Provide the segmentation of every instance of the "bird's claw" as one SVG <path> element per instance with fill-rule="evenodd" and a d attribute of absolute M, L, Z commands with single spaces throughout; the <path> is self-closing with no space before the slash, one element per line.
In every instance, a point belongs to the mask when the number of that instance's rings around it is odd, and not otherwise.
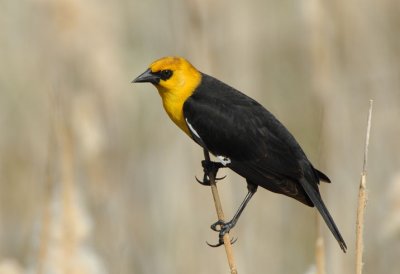
<path fill-rule="evenodd" d="M 224 221 L 220 220 L 216 221 L 218 222 L 213 223 L 210 227 L 213 231 L 219 232 L 221 231 L 223 226 L 225 223 Z M 216 227 L 219 226 L 219 229 Z"/>
<path fill-rule="evenodd" d="M 220 239 L 219 242 L 216 244 L 211 244 L 206 241 L 207 245 L 214 248 L 218 247 L 224 244 L 223 240 L 221 241 Z"/>
<path fill-rule="evenodd" d="M 211 244 L 207 242 L 206 241 L 207 245 L 209 245 L 211 247 L 215 248 L 220 246 L 224 244 L 223 236 L 222 238 L 220 237 L 219 236 L 219 240 L 217 244 Z M 230 240 L 230 244 L 233 245 L 237 240 L 237 238 L 231 238 Z"/>
<path fill-rule="evenodd" d="M 210 180 L 206 174 L 205 174 L 203 178 L 203 180 L 200 180 L 195 176 L 196 181 L 201 184 L 206 186 L 210 186 Z M 226 178 L 226 174 L 225 176 L 217 178 L 215 178 L 215 182 L 216 181 L 222 180 Z"/>
<path fill-rule="evenodd" d="M 221 178 L 216 178 L 216 175 L 219 169 L 220 168 L 224 167 L 221 163 L 217 162 L 207 161 L 208 160 L 203 160 L 202 163 L 202 165 L 204 173 L 203 179 L 202 181 L 195 177 L 197 182 L 203 185 L 210 186 L 210 174 L 213 174 L 215 179 L 215 181 L 223 180 L 226 176 L 220 177 Z"/>
<path fill-rule="evenodd" d="M 228 176 L 226 175 L 218 178 L 215 178 L 216 181 L 222 180 L 226 178 Z"/>
<path fill-rule="evenodd" d="M 200 180 L 196 177 L 198 176 L 195 176 L 196 181 L 202 185 L 209 186 L 210 186 L 210 182 L 208 178 L 209 177 L 204 176 L 203 179 L 204 180 Z"/>
<path fill-rule="evenodd" d="M 218 221 L 214 223 L 209 227 L 214 231 L 218 232 L 223 235 L 222 236 L 227 233 L 234 227 L 234 223 L 232 221 L 228 222 L 226 222 L 222 220 L 218 220 Z M 219 227 L 219 228 L 216 227 L 220 226 Z"/>
<path fill-rule="evenodd" d="M 234 227 L 234 223 L 230 221 L 231 222 L 227 222 L 227 223 L 222 220 L 219 220 L 210 226 L 213 231 L 219 232 L 219 242 L 216 244 L 212 245 L 207 242 L 208 245 L 212 247 L 216 247 L 220 246 L 224 244 L 224 240 L 223 240 L 226 233 L 227 233 Z M 232 238 L 230 241 L 231 244 L 234 244 L 237 240 L 237 238 Z"/>

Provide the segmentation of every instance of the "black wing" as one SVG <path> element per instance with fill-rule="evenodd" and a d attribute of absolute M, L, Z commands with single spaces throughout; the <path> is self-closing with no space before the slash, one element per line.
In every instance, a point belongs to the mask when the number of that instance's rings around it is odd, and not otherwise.
<path fill-rule="evenodd" d="M 313 205 L 297 180 L 304 177 L 304 168 L 312 169 L 312 173 L 316 174 L 299 145 L 286 128 L 266 109 L 254 100 L 231 87 L 210 76 L 203 74 L 202 83 L 185 103 L 183 110 L 190 129 L 195 131 L 198 136 L 192 138 L 215 155 L 228 157 L 231 161 L 230 168 L 250 181 L 272 191 L 292 197 L 308 205 Z M 318 178 L 311 181 L 312 187 L 318 191 Z M 197 140 L 201 137 L 201 143 Z"/>

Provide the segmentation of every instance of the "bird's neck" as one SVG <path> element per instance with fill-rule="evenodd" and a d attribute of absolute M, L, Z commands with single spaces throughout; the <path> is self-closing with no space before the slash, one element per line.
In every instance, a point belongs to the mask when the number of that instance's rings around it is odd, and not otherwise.
<path fill-rule="evenodd" d="M 193 93 L 200 84 L 202 79 L 201 73 L 193 68 L 187 71 L 186 77 L 179 78 L 178 84 L 173 88 L 165 88 L 160 85 L 156 86 L 160 95 L 162 99 L 164 108 L 172 121 L 190 137 L 191 135 L 186 123 L 185 118 L 183 112 L 183 106 L 185 102 Z"/>

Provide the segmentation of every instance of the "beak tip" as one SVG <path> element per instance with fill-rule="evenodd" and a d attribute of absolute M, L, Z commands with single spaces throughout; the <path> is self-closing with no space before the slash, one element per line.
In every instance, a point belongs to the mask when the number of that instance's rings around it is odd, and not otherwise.
<path fill-rule="evenodd" d="M 159 82 L 159 80 L 160 80 L 158 75 L 151 73 L 153 72 L 149 69 L 146 70 L 146 71 L 134 79 L 131 83 L 142 83 L 149 82 L 154 84 Z"/>

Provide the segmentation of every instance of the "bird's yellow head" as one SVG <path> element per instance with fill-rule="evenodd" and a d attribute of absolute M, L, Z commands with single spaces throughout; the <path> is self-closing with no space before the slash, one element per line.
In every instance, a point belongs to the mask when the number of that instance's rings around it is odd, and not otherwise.
<path fill-rule="evenodd" d="M 164 108 L 169 116 L 173 121 L 176 124 L 190 136 L 183 114 L 183 104 L 194 92 L 201 81 L 201 73 L 186 60 L 180 57 L 165 57 L 153 62 L 146 71 L 133 80 L 134 83 L 147 82 L 152 83 L 157 89 L 162 99 Z"/>
<path fill-rule="evenodd" d="M 201 73 L 186 60 L 180 57 L 165 57 L 153 62 L 146 71 L 137 77 L 133 82 L 149 82 L 155 85 L 162 97 L 167 96 L 182 96 L 187 90 L 192 89 L 192 92 L 197 86 L 201 79 Z"/>

